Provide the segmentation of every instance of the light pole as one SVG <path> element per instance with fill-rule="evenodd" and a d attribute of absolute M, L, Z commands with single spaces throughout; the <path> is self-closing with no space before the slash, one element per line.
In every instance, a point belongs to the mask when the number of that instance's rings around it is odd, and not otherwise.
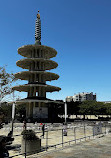
<path fill-rule="evenodd" d="M 2 95 L 2 80 L 1 78 L 0 87 L 0 105 L 1 107 Z"/>
<path fill-rule="evenodd" d="M 4 79 L 2 77 L 0 80 L 0 107 L 2 104 L 2 87 L 4 84 Z"/>
<path fill-rule="evenodd" d="M 13 134 L 13 128 L 14 120 L 15 112 L 15 108 L 14 95 L 14 90 L 13 93 L 13 99 L 12 112 L 12 136 Z"/>
<path fill-rule="evenodd" d="M 65 123 L 67 123 L 67 104 L 66 99 L 64 103 L 65 111 Z"/>

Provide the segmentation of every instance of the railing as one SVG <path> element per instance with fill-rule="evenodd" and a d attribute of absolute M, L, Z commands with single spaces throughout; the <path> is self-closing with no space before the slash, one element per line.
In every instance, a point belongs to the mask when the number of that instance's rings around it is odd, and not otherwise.
<path fill-rule="evenodd" d="M 86 141 L 86 138 L 88 138 L 91 139 L 91 136 L 93 139 L 95 136 L 94 135 L 90 135 L 90 136 L 82 137 L 78 139 L 71 140 L 66 142 L 63 142 L 58 144 L 52 145 L 51 146 L 46 146 L 46 147 L 40 149 L 40 150 L 35 150 L 33 151 L 33 155 L 36 154 L 36 155 L 40 155 L 41 152 L 48 151 L 48 149 L 54 148 L 53 149 L 58 149 L 58 148 L 60 149 L 59 146 L 62 146 L 61 148 L 63 148 L 65 143 L 66 144 L 70 146 L 71 145 L 71 142 L 75 142 L 75 144 L 77 144 L 77 141 L 81 142 L 81 140 L 83 140 L 84 139 Z M 30 152 L 26 152 L 26 153 L 21 153 L 21 154 L 14 155 L 9 158 L 13 158 L 21 155 L 24 155 L 26 158 L 28 153 L 30 153 Z M 101 133 L 103 135 L 103 134 L 106 134 L 106 132 L 103 133 Z M 34 156 L 31 156 L 31 157 L 34 157 Z M 98 134 L 97 136 L 99 136 Z M 67 147 L 66 145 L 65 147 Z M 39 153 L 37 153 L 38 151 Z M 32 153 L 32 152 L 31 152 Z"/>
<path fill-rule="evenodd" d="M 91 139 L 92 137 L 92 139 L 96 137 L 97 136 L 99 135 L 94 135 L 92 134 L 90 135 L 86 134 L 90 131 L 90 134 L 91 132 L 93 128 L 94 127 L 89 126 L 86 126 L 85 123 L 83 126 L 68 128 L 67 129 L 67 133 L 71 133 L 72 134 L 71 136 L 71 140 L 66 141 L 65 142 L 66 138 L 70 137 L 69 135 L 65 136 L 64 135 L 64 130 L 63 128 L 59 129 L 46 130 L 45 132 L 45 136 L 46 140 L 44 139 L 41 140 L 45 142 L 44 143 L 42 146 L 45 146 L 43 147 L 38 151 L 39 150 L 32 151 L 35 153 L 30 157 L 34 157 L 34 154 L 39 155 L 43 153 L 43 155 L 45 150 L 45 152 L 56 149 L 61 148 L 61 149 L 67 145 L 77 144 L 79 141 L 79 143 L 83 140 Z M 59 132 L 59 136 L 61 142 L 59 143 L 54 144 L 53 142 L 53 144 L 49 143 L 51 142 L 50 139 L 52 140 L 55 139 L 55 136 L 54 139 L 52 135 L 51 132 L 55 132 L 55 135 L 57 135 L 57 137 Z M 21 158 L 21 156 L 26 157 L 24 158 L 29 157 L 26 155 L 30 152 L 25 151 L 27 152 L 21 153 L 19 153 L 11 156 L 10 158 L 19 157 Z M 102 126 L 103 131 L 100 135 L 102 134 L 106 134 L 107 132 L 108 127 L 105 125 L 106 126 Z M 78 138 L 78 130 L 81 131 L 83 136 Z M 17 137 L 22 135 L 18 134 L 16 134 L 18 135 L 14 135 L 15 140 L 16 138 Z M 41 135 L 41 134 L 40 130 L 39 132 L 35 132 L 36 134 Z M 88 130 L 89 127 L 90 127 L 89 131 Z M 111 129 L 111 126 L 110 127 Z"/>

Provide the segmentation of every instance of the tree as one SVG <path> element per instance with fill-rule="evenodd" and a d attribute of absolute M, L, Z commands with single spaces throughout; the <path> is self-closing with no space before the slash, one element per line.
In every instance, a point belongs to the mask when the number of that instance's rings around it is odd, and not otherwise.
<path fill-rule="evenodd" d="M 79 112 L 84 115 L 85 118 L 85 115 L 104 115 L 109 114 L 110 116 L 111 112 L 111 104 L 106 104 L 102 102 L 92 101 L 83 101 L 81 105 L 80 104 L 80 108 Z"/>
<path fill-rule="evenodd" d="M 98 107 L 99 103 L 95 101 L 83 101 L 80 106 L 80 108 L 79 113 L 84 115 L 84 119 L 85 119 L 85 115 L 96 115 L 97 113 L 97 111 L 99 107 L 99 105 Z"/>
<path fill-rule="evenodd" d="M 80 109 L 79 105 L 82 104 L 80 102 L 76 102 L 70 101 L 72 102 L 67 102 L 67 114 L 70 115 L 76 115 L 76 118 L 78 113 L 79 115 L 79 109 Z"/>
<path fill-rule="evenodd" d="M 7 105 L 7 103 L 6 102 L 2 103 L 2 104 L 0 108 L 0 112 L 4 114 L 4 118 L 5 120 L 3 121 L 9 122 L 11 120 L 12 106 L 13 105 Z"/>
<path fill-rule="evenodd" d="M 6 71 L 6 67 L 4 66 L 2 67 L 0 67 L 0 104 L 2 102 L 6 95 L 11 94 L 12 93 L 11 84 L 15 79 L 14 75 L 12 74 L 14 73 L 7 73 Z"/>
<path fill-rule="evenodd" d="M 26 117 L 26 106 L 24 105 L 16 105 L 16 114 L 15 118 L 22 122 L 23 122 Z"/>
<path fill-rule="evenodd" d="M 106 105 L 105 103 L 106 109 L 106 114 L 111 116 L 111 103 L 107 103 Z"/>

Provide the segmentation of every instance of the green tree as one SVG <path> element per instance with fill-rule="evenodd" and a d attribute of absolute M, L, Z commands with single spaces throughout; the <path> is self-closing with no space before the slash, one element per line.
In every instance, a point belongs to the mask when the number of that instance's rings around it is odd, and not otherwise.
<path fill-rule="evenodd" d="M 4 104 L 3 102 L 0 108 L 0 112 L 4 114 L 5 121 L 8 121 L 8 123 L 11 119 L 12 109 L 12 105 L 8 105 L 5 101 Z"/>
<path fill-rule="evenodd" d="M 79 108 L 80 110 L 79 105 L 82 103 L 78 102 L 76 102 L 70 101 L 72 102 L 67 102 L 67 114 L 70 115 L 76 115 L 76 118 L 78 113 L 79 115 Z"/>
<path fill-rule="evenodd" d="M 79 113 L 83 115 L 84 115 L 84 119 L 85 117 L 85 115 L 96 115 L 97 114 L 98 104 L 96 101 L 83 101 L 79 106 L 80 108 Z"/>
<path fill-rule="evenodd" d="M 16 110 L 16 114 L 15 118 L 19 119 L 18 120 L 23 122 L 26 117 L 26 105 L 16 105 L 16 109 L 14 110 Z"/>
<path fill-rule="evenodd" d="M 111 104 L 109 105 L 102 102 L 92 101 L 83 101 L 81 105 L 80 104 L 80 108 L 79 112 L 84 115 L 85 118 L 85 115 L 89 114 L 90 115 L 105 115 L 109 114 L 110 116 L 111 112 Z"/>
<path fill-rule="evenodd" d="M 14 80 L 15 82 L 15 78 L 13 74 L 14 73 L 10 73 L 6 72 L 6 67 L 4 66 L 2 67 L 0 67 L 0 104 L 2 101 L 6 101 L 4 99 L 6 96 L 7 95 L 12 93 L 11 85 Z"/>
<path fill-rule="evenodd" d="M 106 114 L 111 116 L 111 103 L 107 103 L 106 105 L 105 103 L 106 110 Z"/>

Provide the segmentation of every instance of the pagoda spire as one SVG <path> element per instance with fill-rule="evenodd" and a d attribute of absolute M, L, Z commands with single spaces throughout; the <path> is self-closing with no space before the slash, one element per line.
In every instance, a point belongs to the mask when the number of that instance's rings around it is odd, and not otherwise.
<path fill-rule="evenodd" d="M 35 44 L 37 45 L 41 45 L 41 22 L 40 18 L 39 9 L 38 12 L 35 26 Z"/>

